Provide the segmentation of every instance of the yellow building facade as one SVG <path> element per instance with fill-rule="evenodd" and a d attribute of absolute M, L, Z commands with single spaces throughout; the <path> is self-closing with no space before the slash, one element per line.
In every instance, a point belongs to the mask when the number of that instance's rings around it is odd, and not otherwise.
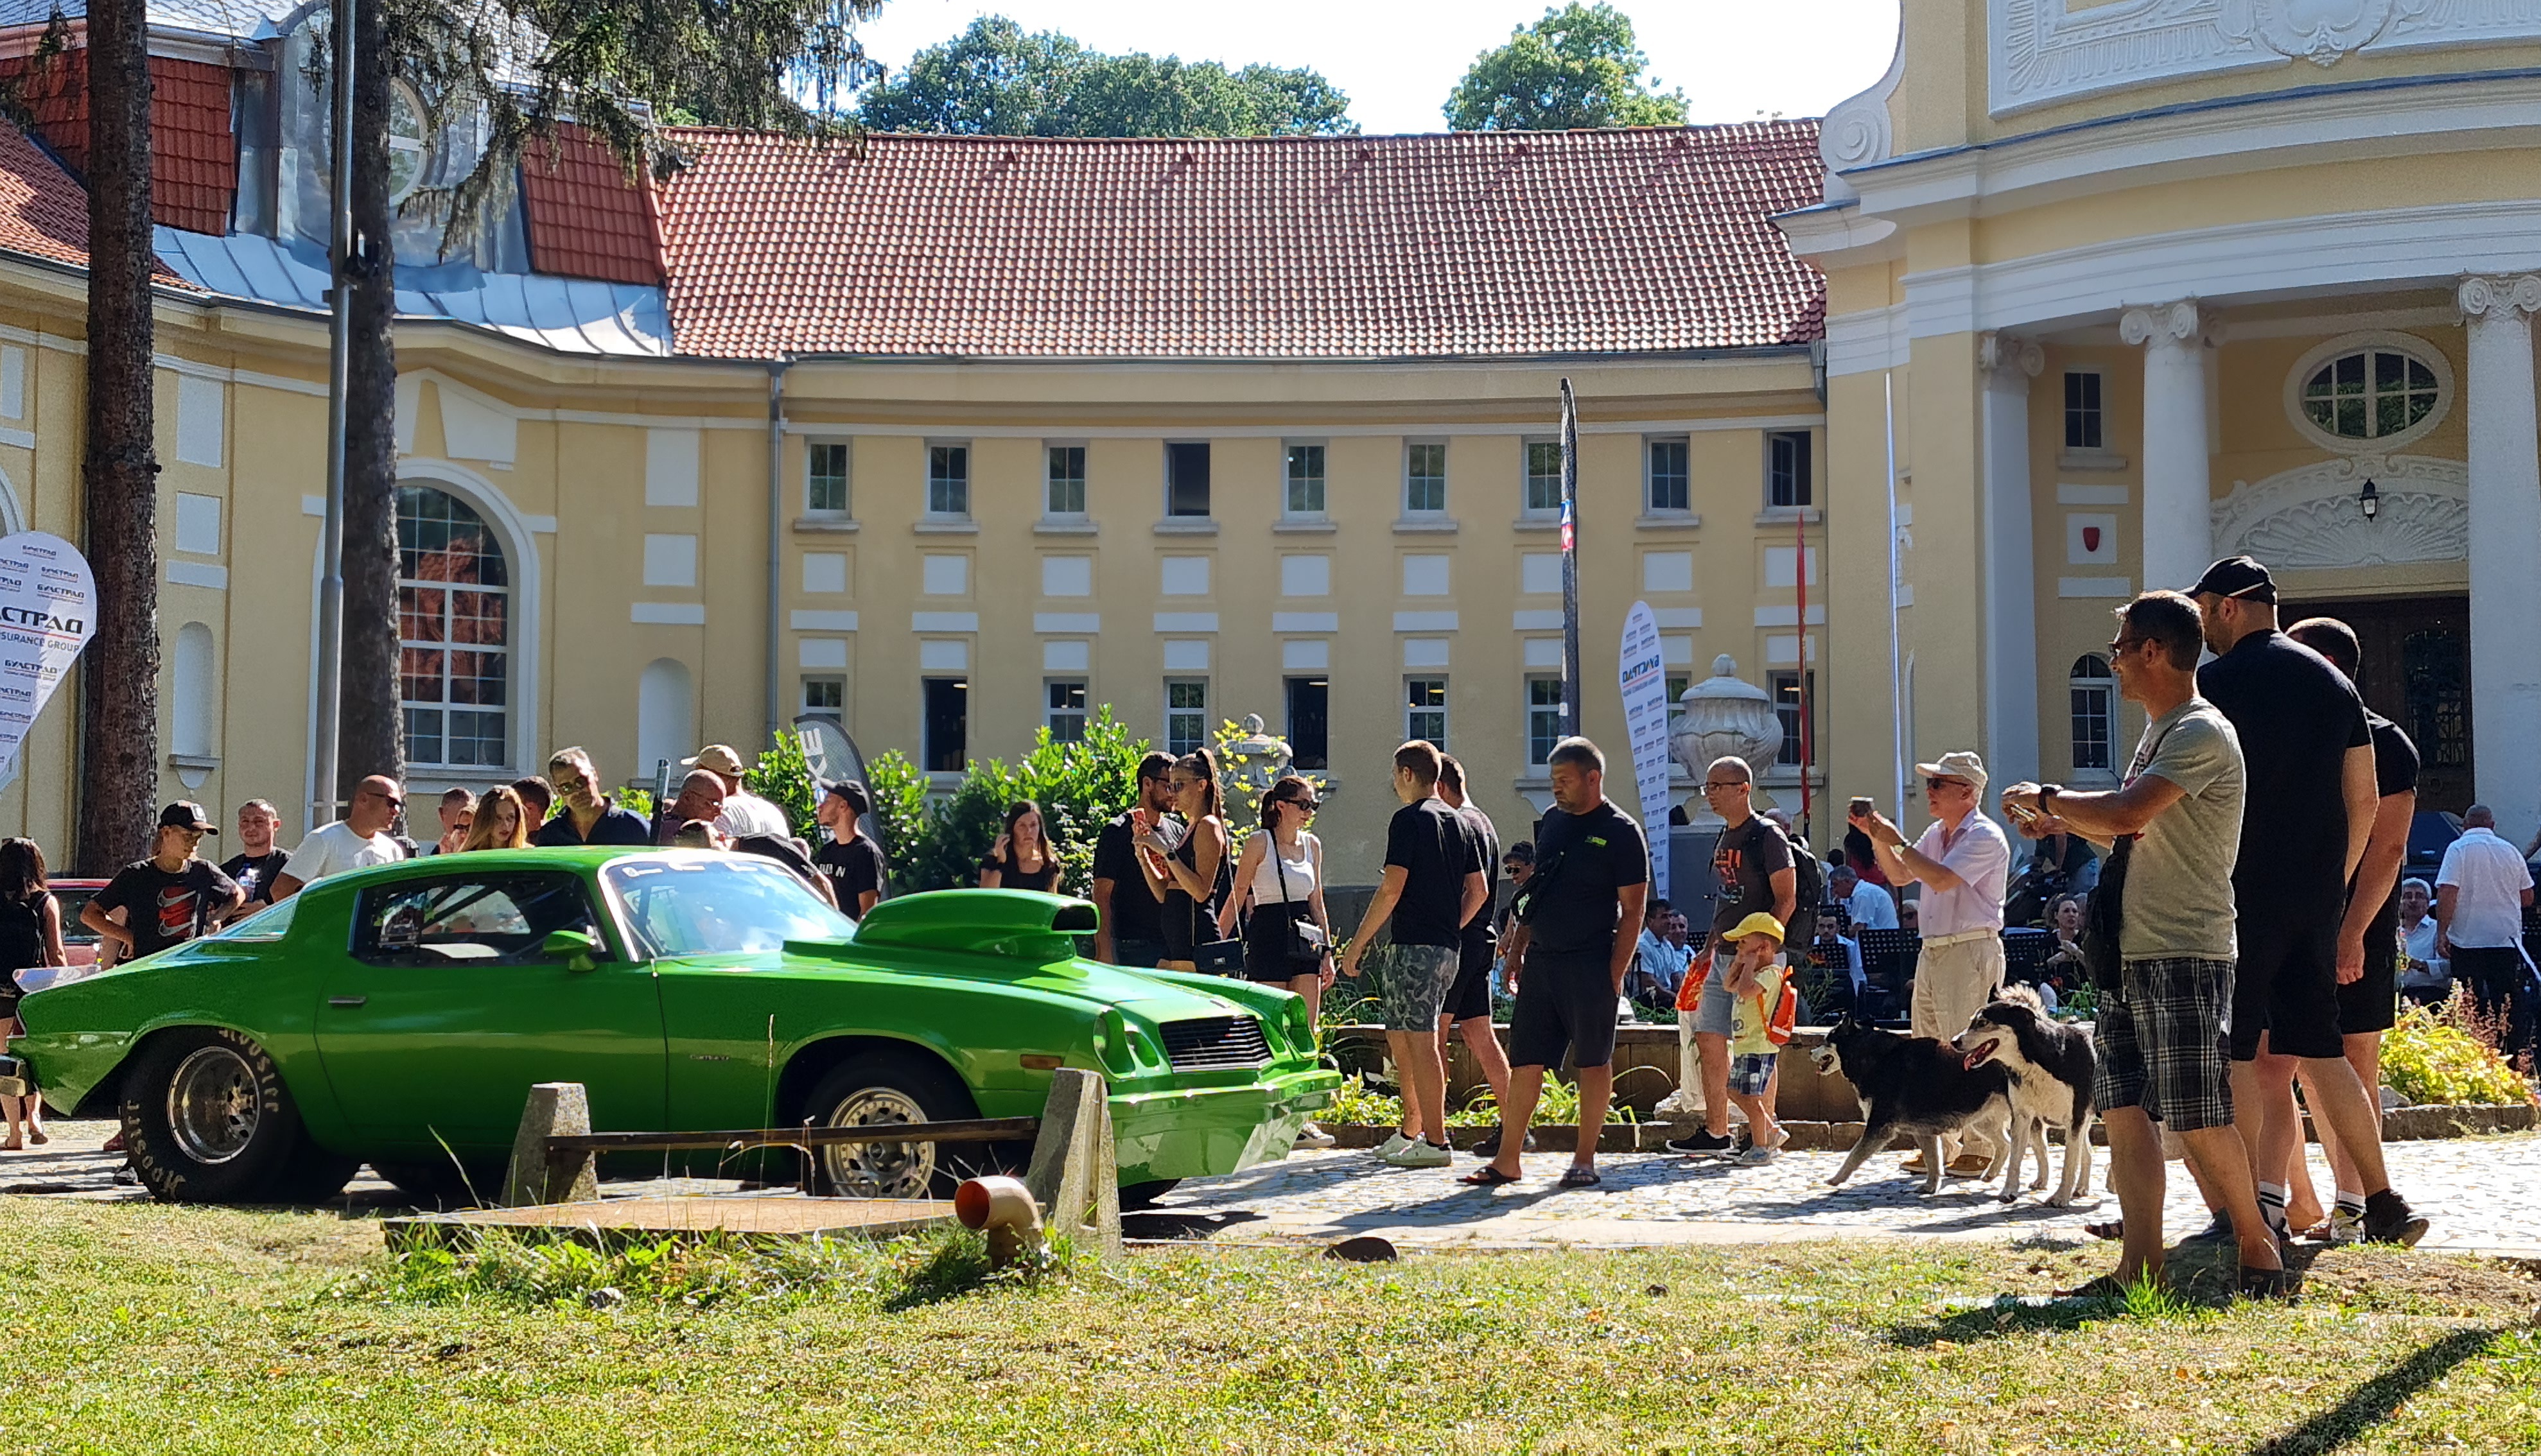
<path fill-rule="evenodd" d="M 1912 762 L 1954 748 L 1980 748 L 1996 777 L 2106 783 L 2125 766 L 2142 715 L 2113 701 L 2104 662 L 2113 607 L 2142 587 L 2186 588 L 2210 558 L 2247 550 L 2278 572 L 2288 618 L 2328 612 L 2363 637 L 2363 695 L 2413 734 L 2426 761 L 2422 807 L 2459 810 L 2478 797 L 2517 838 L 2541 826 L 2540 463 L 2534 432 L 2532 315 L 2541 304 L 2540 10 L 2529 6 L 2099 4 L 2042 0 L 1907 0 L 1898 57 L 1879 85 L 1826 118 L 1826 200 L 1780 219 L 1796 250 L 1828 272 L 1833 769 L 1839 790 L 1904 795 Z"/>

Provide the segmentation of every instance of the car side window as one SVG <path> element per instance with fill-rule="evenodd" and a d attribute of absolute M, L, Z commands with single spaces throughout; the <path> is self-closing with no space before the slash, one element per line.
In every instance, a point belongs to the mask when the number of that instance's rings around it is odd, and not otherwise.
<path fill-rule="evenodd" d="M 356 916 L 352 952 L 355 958 L 376 965 L 431 966 L 468 963 L 515 965 L 547 963 L 542 948 L 547 936 L 558 930 L 577 930 L 602 938 L 581 881 L 571 874 L 458 875 L 400 882 L 364 890 Z"/>

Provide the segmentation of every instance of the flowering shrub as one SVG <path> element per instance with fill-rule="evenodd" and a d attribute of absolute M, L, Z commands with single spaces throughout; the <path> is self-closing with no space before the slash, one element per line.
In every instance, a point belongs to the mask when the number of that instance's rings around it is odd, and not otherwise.
<path fill-rule="evenodd" d="M 2462 998 L 2459 992 L 2441 1012 L 2411 1004 L 2401 1010 L 2395 1027 L 2382 1039 L 2381 1080 L 2414 1104 L 2451 1105 L 2533 1104 L 2536 1100 L 2533 1086 L 2495 1050 L 2461 1026 L 2451 1014 Z"/>

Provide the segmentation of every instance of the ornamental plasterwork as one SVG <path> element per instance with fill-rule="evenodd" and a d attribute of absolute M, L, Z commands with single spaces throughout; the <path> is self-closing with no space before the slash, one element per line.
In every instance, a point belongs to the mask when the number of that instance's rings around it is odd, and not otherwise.
<path fill-rule="evenodd" d="M 2326 569 L 2463 561 L 2468 553 L 2467 468 L 2462 462 L 2408 455 L 2360 455 L 2305 466 L 2238 487 L 2211 510 L 2215 555 L 2247 553 L 2276 569 Z M 2375 483 L 2379 505 L 2374 519 L 2366 520 L 2359 497 L 2367 478 Z"/>
<path fill-rule="evenodd" d="M 2541 39 L 2541 0 L 1989 0 L 1990 113 L 1999 116 L 2078 98 L 2207 74 L 2287 65 L 2298 59 L 2326 68 L 2359 51 L 2384 51 Z"/>

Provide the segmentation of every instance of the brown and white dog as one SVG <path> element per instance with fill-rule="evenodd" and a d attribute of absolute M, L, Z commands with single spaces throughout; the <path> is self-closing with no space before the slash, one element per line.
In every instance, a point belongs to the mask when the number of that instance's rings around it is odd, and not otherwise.
<path fill-rule="evenodd" d="M 2049 1018 L 2035 989 L 2023 983 L 2002 987 L 1954 1040 L 1969 1070 L 1991 1065 L 2007 1072 L 2010 1082 L 2011 1129 L 2009 1169 L 1999 1197 L 2004 1202 L 2015 1201 L 2026 1153 L 2036 1150 L 2037 1172 L 2032 1191 L 2048 1186 L 2048 1128 L 2062 1130 L 2066 1151 L 2062 1182 L 2047 1203 L 2062 1208 L 2089 1191 L 2091 1155 L 2090 1133 L 2096 1056 L 2089 1034 Z"/>

